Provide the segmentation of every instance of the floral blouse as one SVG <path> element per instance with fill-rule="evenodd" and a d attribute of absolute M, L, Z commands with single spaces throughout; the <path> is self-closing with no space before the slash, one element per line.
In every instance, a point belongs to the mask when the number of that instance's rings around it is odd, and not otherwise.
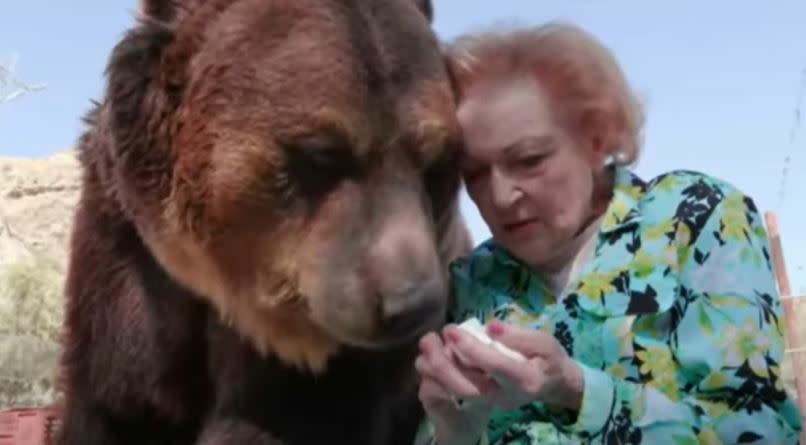
<path fill-rule="evenodd" d="M 592 257 L 569 284 L 563 297 L 558 299 L 538 276 L 493 241 L 486 241 L 452 267 L 455 295 L 450 317 L 455 323 L 474 316 L 484 321 L 494 318 L 551 332 L 582 368 L 585 382 L 582 406 L 576 415 L 535 402 L 510 412 L 495 411 L 481 442 L 497 445 L 596 444 L 797 444 L 801 426 L 797 407 L 785 390 L 780 374 L 784 350 L 783 323 L 765 229 L 752 199 L 724 181 L 695 172 L 674 171 L 645 182 L 625 168 L 617 170 L 615 192 L 599 228 Z M 426 442 L 433 441 L 427 421 L 421 430 Z"/>

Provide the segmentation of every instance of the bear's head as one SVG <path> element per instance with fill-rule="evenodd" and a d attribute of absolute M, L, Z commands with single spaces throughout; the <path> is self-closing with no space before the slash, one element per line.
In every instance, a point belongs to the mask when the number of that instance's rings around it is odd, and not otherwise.
<path fill-rule="evenodd" d="M 264 353 L 274 353 L 286 362 L 320 371 L 340 344 L 373 349 L 410 341 L 442 321 L 447 295 L 447 262 L 471 247 L 458 207 L 459 180 L 455 164 L 459 133 L 454 114 L 454 100 L 437 40 L 430 27 L 431 4 L 423 0 L 140 0 L 141 21 L 116 45 L 109 63 L 106 95 L 98 113 L 109 139 L 107 188 L 159 263 L 175 280 L 211 302 L 223 319 Z"/>

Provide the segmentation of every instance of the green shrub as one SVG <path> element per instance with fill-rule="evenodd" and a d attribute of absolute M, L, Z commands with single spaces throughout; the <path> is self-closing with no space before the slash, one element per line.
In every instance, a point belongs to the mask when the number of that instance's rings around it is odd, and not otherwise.
<path fill-rule="evenodd" d="M 59 340 L 63 317 L 63 299 L 62 295 L 63 277 L 56 262 L 42 255 L 36 254 L 27 259 L 7 265 L 0 270 L 0 364 L 0 409 L 39 406 L 52 403 L 56 396 L 55 381 L 60 350 Z"/>

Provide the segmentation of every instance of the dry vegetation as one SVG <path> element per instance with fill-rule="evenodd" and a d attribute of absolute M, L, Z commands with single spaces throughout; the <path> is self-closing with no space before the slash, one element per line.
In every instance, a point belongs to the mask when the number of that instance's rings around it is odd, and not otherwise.
<path fill-rule="evenodd" d="M 62 289 L 68 237 L 72 215 L 78 195 L 78 165 L 72 152 L 64 152 L 42 159 L 0 158 L 0 410 L 12 407 L 34 407 L 51 403 L 55 399 L 54 384 L 58 354 L 58 338 L 62 317 Z"/>
<path fill-rule="evenodd" d="M 55 373 L 59 349 L 58 339 L 63 312 L 61 294 L 62 276 L 56 263 L 43 255 L 34 253 L 27 258 L 7 265 L 0 273 L 0 350 L 0 360 L 3 364 L 0 368 L 0 408 L 40 406 L 51 403 L 55 397 Z"/>

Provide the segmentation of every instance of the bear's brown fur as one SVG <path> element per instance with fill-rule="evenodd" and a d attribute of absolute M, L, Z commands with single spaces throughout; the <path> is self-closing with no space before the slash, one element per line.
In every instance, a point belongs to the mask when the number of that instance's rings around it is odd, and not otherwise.
<path fill-rule="evenodd" d="M 361 445 L 409 444 L 421 412 L 416 400 L 413 360 L 418 337 L 444 321 L 447 263 L 471 247 L 459 210 L 455 149 L 459 139 L 452 94 L 435 36 L 429 26 L 431 2 L 411 0 L 141 0 L 141 21 L 122 38 L 109 58 L 105 96 L 87 117 L 88 129 L 79 142 L 84 181 L 75 220 L 68 277 L 63 369 L 66 398 L 60 445 L 255 444 L 313 445 L 323 443 Z"/>

